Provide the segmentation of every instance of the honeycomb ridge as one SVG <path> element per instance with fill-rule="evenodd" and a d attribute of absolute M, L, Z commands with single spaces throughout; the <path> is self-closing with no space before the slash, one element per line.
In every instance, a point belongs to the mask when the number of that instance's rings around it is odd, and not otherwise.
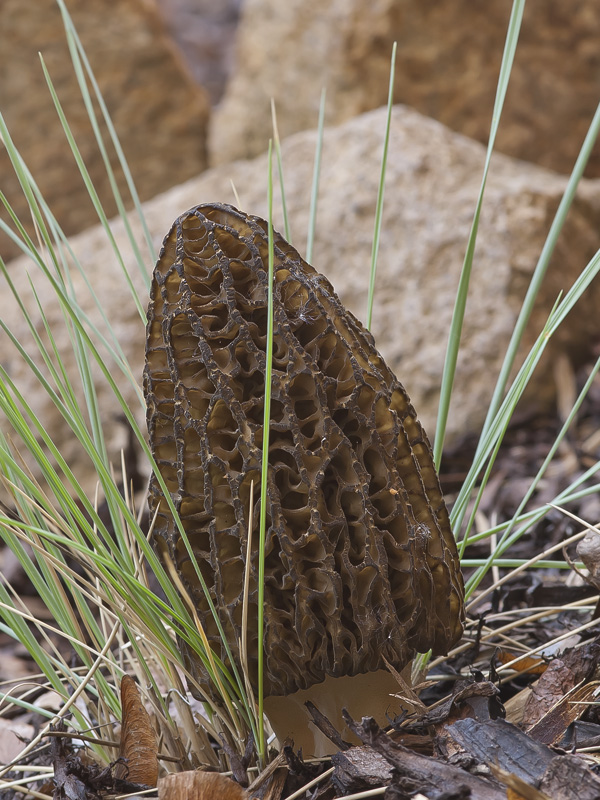
<path fill-rule="evenodd" d="M 383 667 L 382 657 L 401 669 L 417 651 L 446 652 L 462 634 L 463 588 L 457 552 L 428 441 L 404 389 L 377 352 L 372 336 L 341 304 L 330 283 L 275 232 L 273 377 L 270 425 L 264 619 L 264 696 L 287 694 L 323 680 L 326 675 L 354 675 Z M 223 204 L 206 204 L 191 209 L 177 219 L 165 239 L 153 276 L 148 317 L 144 388 L 151 450 L 182 522 L 234 657 L 239 664 L 251 481 L 254 487 L 247 649 L 249 672 L 255 681 L 259 645 L 257 631 L 258 532 L 267 319 L 268 223 Z M 148 492 L 151 511 L 157 513 L 152 542 L 160 553 L 166 548 L 194 602 L 213 651 L 226 662 L 218 629 L 187 551 L 154 475 Z M 187 654 L 197 676 L 206 685 L 206 675 L 200 660 Z"/>

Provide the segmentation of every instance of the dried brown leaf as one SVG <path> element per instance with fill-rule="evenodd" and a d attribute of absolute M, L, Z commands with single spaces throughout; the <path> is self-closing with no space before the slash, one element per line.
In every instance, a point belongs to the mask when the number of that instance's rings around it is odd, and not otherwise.
<path fill-rule="evenodd" d="M 505 716 L 506 721 L 519 726 L 522 724 L 526 706 L 532 692 L 530 687 L 526 687 L 504 702 Z"/>
<path fill-rule="evenodd" d="M 121 736 L 120 757 L 126 759 L 126 764 L 119 764 L 115 772 L 116 777 L 128 780 L 129 782 L 142 784 L 150 786 L 156 786 L 158 777 L 158 769 L 156 736 L 148 713 L 142 703 L 135 680 L 130 675 L 124 675 L 121 684 L 122 723 Z"/>
<path fill-rule="evenodd" d="M 510 669 L 520 673 L 524 673 L 542 675 L 546 670 L 548 666 L 547 662 L 540 658 L 524 656 L 515 661 L 516 655 L 506 650 L 498 650 L 495 654 L 498 661 L 504 665 L 511 663 Z"/>
<path fill-rule="evenodd" d="M 21 719 L 9 720 L 0 718 L 0 763 L 5 764 L 9 763 L 20 754 L 24 747 L 24 742 L 32 739 L 35 734 L 35 728 L 24 721 L 25 717 Z"/>
<path fill-rule="evenodd" d="M 198 771 L 188 771 L 167 775 L 158 782 L 158 800 L 247 800 L 248 795 L 242 787 L 229 778 L 218 773 Z"/>

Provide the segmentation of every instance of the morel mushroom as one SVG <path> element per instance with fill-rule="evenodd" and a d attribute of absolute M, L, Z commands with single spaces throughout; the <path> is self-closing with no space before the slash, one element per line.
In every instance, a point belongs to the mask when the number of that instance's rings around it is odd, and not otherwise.
<path fill-rule="evenodd" d="M 362 713 L 375 713 L 377 688 L 384 709 L 397 686 L 385 671 L 385 660 L 401 670 L 416 652 L 446 653 L 462 634 L 463 588 L 456 548 L 427 438 L 405 391 L 376 350 L 371 334 L 342 306 L 329 282 L 306 263 L 278 233 L 274 233 L 274 328 L 265 571 L 264 642 L 257 636 L 258 502 L 262 453 L 267 323 L 268 244 L 266 222 L 225 205 L 199 205 L 178 218 L 165 239 L 152 281 L 144 381 L 150 442 L 158 466 L 186 532 L 235 659 L 239 661 L 251 482 L 256 488 L 250 571 L 248 661 L 252 681 L 256 681 L 258 649 L 264 648 L 264 684 L 267 714 L 278 717 L 277 699 L 321 685 L 338 710 L 371 686 Z M 153 537 L 159 553 L 167 550 L 193 600 L 210 643 L 219 658 L 226 659 L 215 621 L 155 477 L 150 482 L 150 509 L 157 514 Z M 292 733 L 307 754 L 321 747 L 291 728 L 277 733 Z M 187 654 L 206 692 L 211 692 L 201 661 Z M 288 728 L 293 724 L 290 697 L 281 702 Z"/>

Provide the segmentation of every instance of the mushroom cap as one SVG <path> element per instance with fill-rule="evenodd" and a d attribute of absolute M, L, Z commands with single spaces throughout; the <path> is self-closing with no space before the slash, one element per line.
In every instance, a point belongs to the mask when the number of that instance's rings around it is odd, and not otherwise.
<path fill-rule="evenodd" d="M 333 676 L 352 675 L 384 668 L 384 658 L 399 669 L 417 652 L 445 653 L 461 636 L 464 592 L 457 551 L 428 441 L 406 393 L 375 348 L 373 337 L 341 304 L 330 283 L 275 232 L 274 325 L 264 595 L 264 696 L 288 694 Z M 247 664 L 255 683 L 259 646 L 257 630 L 258 531 L 267 330 L 268 223 L 226 205 L 208 204 L 193 208 L 177 219 L 165 239 L 153 276 L 148 317 L 144 387 L 151 447 L 206 584 L 234 658 L 240 663 L 244 574 L 247 554 L 251 563 L 248 601 Z M 214 653 L 227 661 L 218 630 L 193 565 L 154 475 L 149 496 L 151 511 L 157 513 L 152 540 L 159 552 L 166 548 L 194 602 Z M 255 486 L 251 548 L 247 548 L 251 482 Z M 188 653 L 191 666 L 206 686 L 206 676 L 200 658 Z"/>

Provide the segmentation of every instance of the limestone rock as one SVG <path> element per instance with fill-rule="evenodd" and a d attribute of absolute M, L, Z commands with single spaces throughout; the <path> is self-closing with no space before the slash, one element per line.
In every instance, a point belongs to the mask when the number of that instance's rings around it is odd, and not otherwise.
<path fill-rule="evenodd" d="M 144 200 L 202 171 L 206 165 L 206 132 L 210 107 L 204 90 L 192 81 L 165 30 L 154 0 L 122 0 L 116 9 L 112 0 L 70 0 L 68 6 L 120 138 L 140 196 Z M 110 217 L 116 212 L 110 186 L 80 94 L 68 50 L 61 16 L 56 0 L 36 0 L 35 4 L 6 0 L 0 6 L 0 26 L 3 44 L 0 55 L 0 108 L 14 140 L 56 217 L 69 235 L 95 224 L 98 219 L 85 189 L 54 108 L 37 53 L 42 54 L 96 189 Z M 0 148 L 1 187 L 23 220 L 30 216 L 10 165 L 6 152 Z M 0 252 L 5 260 L 19 252 L 4 234 L 0 240 Z M 126 187 L 123 179 L 119 179 L 121 191 Z"/>
<path fill-rule="evenodd" d="M 368 3 L 352 0 L 245 0 L 238 34 L 237 68 L 211 124 L 210 161 L 218 163 L 262 153 L 271 134 L 270 97 L 275 99 L 282 136 L 316 126 L 320 88 L 327 86 L 327 121 L 333 125 L 386 103 L 392 42 L 398 42 L 394 101 L 406 104 L 460 132 L 486 143 L 488 137 L 497 80 L 512 3 L 502 0 L 474 3 L 469 0 L 440 0 L 434 3 L 421 0 L 378 0 Z M 596 45 L 600 31 L 600 21 L 595 0 L 528 0 L 498 140 L 499 151 L 566 173 L 570 172 L 600 97 L 600 52 Z M 587 171 L 590 176 L 600 176 L 600 151 L 597 147 Z"/>
<path fill-rule="evenodd" d="M 433 436 L 449 323 L 484 163 L 484 147 L 405 107 L 396 107 L 393 114 L 383 223 L 377 274 L 373 331 L 377 347 L 406 389 L 426 430 Z M 489 177 L 477 249 L 448 433 L 450 440 L 479 428 L 530 276 L 566 182 L 564 178 L 543 169 L 497 155 Z M 379 109 L 325 132 L 316 236 L 312 262 L 332 283 L 343 304 L 364 322 L 377 187 L 386 111 Z M 145 204 L 145 213 L 157 247 L 179 214 L 202 201 L 236 202 L 229 181 L 235 184 L 243 211 L 267 217 L 267 164 L 265 156 L 213 169 Z M 140 385 L 144 359 L 144 323 L 137 313 L 104 232 L 96 227 L 72 239 L 72 244 L 110 317 Z M 539 331 L 559 292 L 568 289 L 597 247 L 600 216 L 600 186 L 593 180 L 584 184 L 561 237 L 531 327 L 530 341 Z M 293 244 L 303 254 L 316 134 L 304 131 L 283 142 L 283 159 Z M 62 422 L 1 336 L 2 364 L 23 389 L 70 462 L 83 475 L 86 468 Z M 600 287 L 597 280 L 575 314 L 571 314 L 554 346 L 584 359 L 598 330 L 597 317 Z M 124 431 L 114 423 L 115 407 L 108 388 L 100 384 L 99 397 L 108 424 L 110 450 L 116 462 Z M 112 228 L 144 307 L 148 301 L 147 289 L 134 264 L 120 220 Z M 549 361 L 544 362 L 528 401 L 534 407 L 551 400 L 554 390 Z M 34 307 L 26 273 L 35 268 L 22 258 L 9 266 L 11 275 L 30 307 Z M 28 334 L 12 302 L 5 300 L 4 319 L 27 342 Z M 143 424 L 143 403 L 116 370 L 112 370 Z M 59 312 L 36 273 L 36 280 L 51 324 L 59 318 Z M 103 324 L 89 299 L 81 301 L 102 330 Z M 283 233 L 278 200 L 274 226 Z M 77 278 L 77 288 L 85 292 L 82 279 Z M 154 262 L 148 255 L 148 274 Z M 138 223 L 133 226 L 141 241 Z"/>

